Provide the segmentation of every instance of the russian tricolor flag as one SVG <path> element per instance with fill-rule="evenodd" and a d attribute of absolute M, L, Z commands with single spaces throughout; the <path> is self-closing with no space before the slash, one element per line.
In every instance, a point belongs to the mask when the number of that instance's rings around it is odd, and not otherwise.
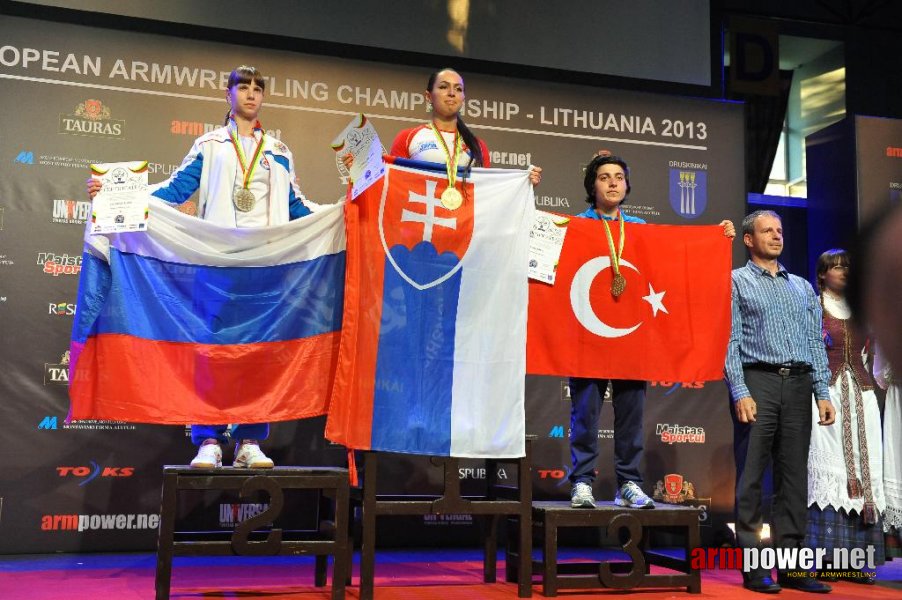
<path fill-rule="evenodd" d="M 474 169 L 456 183 L 465 195 L 462 207 L 450 211 L 439 200 L 448 183 L 444 166 L 389 158 L 385 175 L 347 207 L 348 257 L 344 322 L 338 370 L 326 427 L 327 438 L 351 448 L 457 457 L 512 457 L 524 455 L 525 422 L 524 405 L 528 246 L 535 201 L 526 170 Z"/>
<path fill-rule="evenodd" d="M 255 423 L 308 417 L 325 414 L 336 367 L 341 326 L 345 267 L 345 235 L 342 205 L 331 206 L 281 226 L 252 229 L 228 229 L 185 215 L 152 197 L 148 231 L 100 236 L 87 235 L 70 356 L 70 418 L 173 424 Z"/>

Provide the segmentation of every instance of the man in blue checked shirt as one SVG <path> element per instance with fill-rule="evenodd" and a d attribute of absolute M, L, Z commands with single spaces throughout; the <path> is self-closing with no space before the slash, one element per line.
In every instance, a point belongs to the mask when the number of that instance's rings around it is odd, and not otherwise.
<path fill-rule="evenodd" d="M 772 211 L 755 211 L 744 218 L 742 225 L 743 239 L 751 258 L 746 265 L 732 271 L 732 327 L 725 367 L 725 376 L 733 402 L 734 448 L 737 475 L 736 492 L 736 530 L 738 547 L 757 547 L 762 523 L 762 480 L 766 468 L 772 461 L 774 480 L 771 538 L 775 547 L 800 547 L 805 537 L 807 494 L 807 461 L 811 428 L 811 397 L 816 398 L 820 426 L 832 425 L 836 411 L 829 400 L 827 359 L 823 340 L 821 307 L 811 285 L 804 279 L 788 273 L 778 260 L 783 248 L 783 231 L 780 217 Z M 828 593 L 831 588 L 806 574 L 779 572 L 776 584 L 768 570 L 758 569 L 744 574 L 744 587 L 756 592 L 777 593 L 783 587 L 818 593 Z"/>

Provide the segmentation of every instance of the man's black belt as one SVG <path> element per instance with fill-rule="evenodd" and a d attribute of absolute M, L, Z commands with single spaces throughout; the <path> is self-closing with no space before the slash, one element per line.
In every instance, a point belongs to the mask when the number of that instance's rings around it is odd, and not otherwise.
<path fill-rule="evenodd" d="M 756 370 L 778 374 L 784 377 L 797 376 L 809 373 L 813 371 L 812 367 L 805 363 L 774 364 L 758 362 L 749 364 L 743 366 L 744 369 Z"/>

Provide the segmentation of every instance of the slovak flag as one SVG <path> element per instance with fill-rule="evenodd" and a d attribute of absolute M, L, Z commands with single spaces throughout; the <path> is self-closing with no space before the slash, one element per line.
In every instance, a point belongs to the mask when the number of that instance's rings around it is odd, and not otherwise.
<path fill-rule="evenodd" d="M 604 225 L 596 219 L 574 218 L 569 220 L 554 285 L 530 281 L 527 371 L 532 374 L 655 381 L 706 381 L 722 379 L 731 322 L 731 245 L 721 226 L 690 226 L 625 224 L 626 239 L 619 269 L 628 284 L 619 298 L 610 293 L 613 274 Z M 619 226 L 610 226 L 615 248 L 618 244 Z"/>
<path fill-rule="evenodd" d="M 453 211 L 442 205 L 440 197 L 448 185 L 444 166 L 387 157 L 386 174 L 347 207 L 348 249 L 345 308 L 339 363 L 326 426 L 326 438 L 350 448 L 455 457 L 515 457 L 524 455 L 525 425 L 524 399 L 528 245 L 535 200 L 526 170 L 476 169 L 456 182 L 464 197 L 463 205 Z"/>
<path fill-rule="evenodd" d="M 260 423 L 322 415 L 326 411 L 337 361 L 341 325 L 345 258 L 343 205 L 327 206 L 310 215 L 280 226 L 249 229 L 225 228 L 184 214 L 152 197 L 147 231 L 86 237 L 77 308 L 70 349 L 70 418 L 170 424 Z"/>

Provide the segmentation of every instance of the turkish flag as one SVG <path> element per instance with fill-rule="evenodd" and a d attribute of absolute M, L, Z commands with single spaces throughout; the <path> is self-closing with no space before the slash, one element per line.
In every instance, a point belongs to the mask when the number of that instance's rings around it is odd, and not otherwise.
<path fill-rule="evenodd" d="M 603 222 L 591 219 L 574 218 L 569 221 L 554 285 L 530 280 L 527 343 L 527 372 L 532 374 L 655 381 L 705 381 L 722 379 L 725 357 L 731 326 L 731 243 L 720 226 L 653 225 L 626 223 L 624 248 L 619 269 L 626 280 L 626 290 L 617 298 L 611 292 L 613 273 Z M 614 244 L 618 248 L 619 224 L 609 223 Z"/>

